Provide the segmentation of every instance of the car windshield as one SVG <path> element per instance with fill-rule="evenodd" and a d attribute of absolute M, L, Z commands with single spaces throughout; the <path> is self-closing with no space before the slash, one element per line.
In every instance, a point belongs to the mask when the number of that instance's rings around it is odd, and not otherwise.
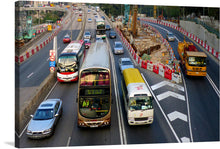
<path fill-rule="evenodd" d="M 115 43 L 115 47 L 117 48 L 121 48 L 122 46 L 122 44 L 120 43 Z"/>
<path fill-rule="evenodd" d="M 122 61 L 122 65 L 132 65 L 132 62 L 130 61 Z"/>
<path fill-rule="evenodd" d="M 110 34 L 117 34 L 113 31 L 111 31 Z"/>
<path fill-rule="evenodd" d="M 168 33 L 168 36 L 173 37 L 174 35 L 172 33 Z"/>
<path fill-rule="evenodd" d="M 90 35 L 90 33 L 89 32 L 85 32 L 85 35 Z"/>
<path fill-rule="evenodd" d="M 152 100 L 150 96 L 137 96 L 135 97 L 131 97 L 129 101 L 129 109 L 132 110 L 143 110 L 152 109 Z"/>
<path fill-rule="evenodd" d="M 38 109 L 35 114 L 33 118 L 33 120 L 46 120 L 54 118 L 53 117 L 53 109 Z"/>

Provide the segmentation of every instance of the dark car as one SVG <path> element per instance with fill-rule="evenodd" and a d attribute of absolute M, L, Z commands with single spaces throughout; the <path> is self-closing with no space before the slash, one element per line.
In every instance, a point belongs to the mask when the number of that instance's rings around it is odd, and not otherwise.
<path fill-rule="evenodd" d="M 112 38 L 116 38 L 116 33 L 114 31 L 110 31 L 109 36 L 109 38 L 114 39 Z"/>
<path fill-rule="evenodd" d="M 103 16 L 100 17 L 104 20 L 105 20 L 105 17 Z"/>
<path fill-rule="evenodd" d="M 106 25 L 106 30 L 110 30 L 110 25 Z"/>

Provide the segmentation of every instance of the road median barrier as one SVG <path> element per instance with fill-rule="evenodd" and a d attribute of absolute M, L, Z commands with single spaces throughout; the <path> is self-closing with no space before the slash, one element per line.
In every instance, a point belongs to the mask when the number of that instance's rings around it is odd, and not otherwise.
<path fill-rule="evenodd" d="M 56 78 L 55 73 L 52 73 L 48 75 L 48 76 L 40 85 L 29 99 L 27 100 L 21 105 L 20 100 L 21 96 L 20 98 L 20 89 L 16 89 L 15 108 L 15 123 L 16 121 L 15 129 L 18 134 L 20 134 L 22 130 L 27 124 L 30 119 L 30 115 L 33 114 L 34 114 L 35 110 L 44 99 L 47 95 L 55 83 L 56 82 Z M 29 88 L 26 88 L 25 91 L 28 95 L 29 89 Z"/>

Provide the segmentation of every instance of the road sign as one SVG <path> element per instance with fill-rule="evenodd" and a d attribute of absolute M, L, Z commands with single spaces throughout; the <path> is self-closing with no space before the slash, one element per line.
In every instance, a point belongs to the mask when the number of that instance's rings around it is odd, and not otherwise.
<path fill-rule="evenodd" d="M 50 61 L 49 63 L 49 67 L 55 67 L 56 62 L 54 61 Z"/>
<path fill-rule="evenodd" d="M 55 56 L 55 50 L 50 50 L 49 55 L 50 56 Z"/>
<path fill-rule="evenodd" d="M 55 56 L 50 56 L 50 61 L 55 61 Z"/>
<path fill-rule="evenodd" d="M 55 70 L 55 67 L 50 67 L 50 71 L 52 74 Z"/>

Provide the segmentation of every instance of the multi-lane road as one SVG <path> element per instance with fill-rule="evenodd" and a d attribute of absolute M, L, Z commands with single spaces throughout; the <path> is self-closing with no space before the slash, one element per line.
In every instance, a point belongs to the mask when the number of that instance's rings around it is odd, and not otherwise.
<path fill-rule="evenodd" d="M 77 127 L 77 106 L 76 102 L 77 90 L 77 82 L 73 83 L 62 83 L 56 82 L 53 87 L 47 98 L 61 98 L 63 101 L 63 114 L 56 128 L 54 136 L 41 140 L 32 140 L 27 138 L 25 132 L 19 135 L 20 142 L 19 143 L 20 147 L 43 147 L 66 146 L 108 145 L 135 144 L 162 143 L 190 142 L 213 141 L 219 141 L 219 96 L 212 86 L 219 88 L 219 80 L 218 63 L 209 56 L 208 77 L 202 78 L 186 78 L 183 74 L 183 83 L 178 84 L 174 84 L 163 78 L 147 70 L 142 69 L 134 62 L 135 67 L 139 69 L 153 93 L 155 98 L 153 105 L 155 110 L 154 121 L 152 125 L 146 126 L 129 126 L 127 122 L 126 114 L 122 97 L 121 82 L 122 77 L 118 65 L 119 58 L 124 57 L 131 57 L 128 51 L 124 46 L 125 52 L 121 55 L 114 55 L 112 51 L 113 47 L 115 41 L 120 41 L 118 34 L 116 39 L 107 39 L 110 45 L 110 49 L 112 77 L 112 97 L 113 101 L 112 106 L 112 113 L 111 117 L 112 123 L 111 127 L 106 128 L 88 129 L 81 129 Z M 46 78 L 49 73 L 49 51 L 53 46 L 52 41 L 39 52 L 20 65 L 19 72 L 19 88 L 37 86 Z M 76 39 L 80 31 L 82 22 L 77 22 L 77 15 L 73 14 L 73 23 L 70 22 L 64 26 L 57 36 L 58 46 L 58 55 L 68 44 L 63 44 L 62 39 L 72 29 L 73 35 L 73 39 Z M 183 41 L 183 35 L 180 33 L 170 28 L 150 23 L 151 25 L 158 29 L 165 38 L 166 30 L 172 31 L 175 35 L 177 39 L 171 45 L 178 60 L 178 55 L 176 51 L 177 47 L 177 41 Z M 85 30 L 89 30 L 92 34 L 93 39 L 91 43 L 94 43 L 95 33 L 95 25 L 93 12 L 86 15 L 93 20 L 91 23 L 86 22 Z M 108 38 L 109 31 L 106 32 Z M 196 47 L 201 50 L 201 47 Z M 212 80 L 214 84 L 209 81 Z M 166 93 L 168 95 L 165 99 Z M 108 25 L 109 23 L 106 19 Z"/>

